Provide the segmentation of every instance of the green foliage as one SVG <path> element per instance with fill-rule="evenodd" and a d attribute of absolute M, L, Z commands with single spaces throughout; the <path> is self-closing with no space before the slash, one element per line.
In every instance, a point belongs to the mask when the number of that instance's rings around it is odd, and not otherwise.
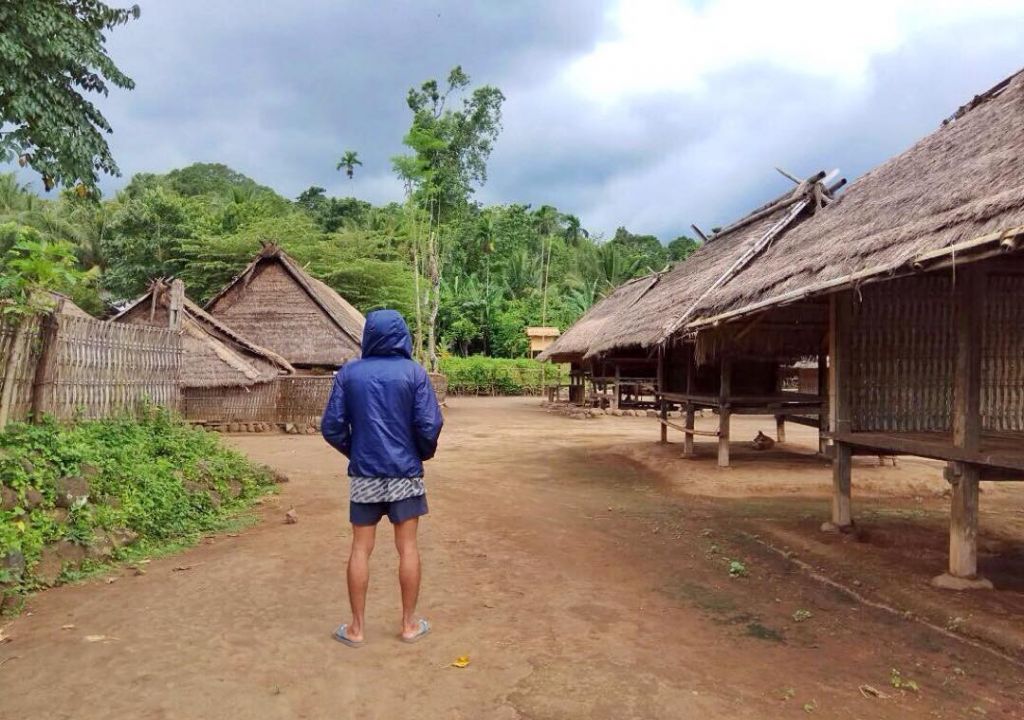
<path fill-rule="evenodd" d="M 736 578 L 741 577 L 745 577 L 749 574 L 746 566 L 743 562 L 736 560 L 730 561 L 728 570 L 730 577 Z"/>
<path fill-rule="evenodd" d="M 105 33 L 139 16 L 138 5 L 123 10 L 95 0 L 6 0 L 0 4 L 0 128 L 0 160 L 8 161 L 15 157 L 41 174 L 46 191 L 57 185 L 71 186 L 80 183 L 84 193 L 95 186 L 99 171 L 114 175 L 120 174 L 103 134 L 112 132 L 107 120 L 85 96 L 90 93 L 107 95 L 109 84 L 122 88 L 132 89 L 135 83 L 118 69 L 105 49 Z"/>
<path fill-rule="evenodd" d="M 0 258 L 0 315 L 20 317 L 41 313 L 53 307 L 54 300 L 47 290 L 62 292 L 72 292 L 92 279 L 91 274 L 82 272 L 78 268 L 73 245 L 63 241 L 47 241 L 34 229 L 10 224 L 0 226 L 0 244 L 7 248 Z"/>
<path fill-rule="evenodd" d="M 548 364 L 525 358 L 515 359 L 494 358 L 476 355 L 467 357 L 442 357 L 440 367 L 448 380 L 448 391 L 454 394 L 522 395 L 527 394 L 540 394 L 545 384 L 564 383 L 568 382 L 569 367 Z"/>
<path fill-rule="evenodd" d="M 217 526 L 227 514 L 266 490 L 271 480 L 266 470 L 250 463 L 242 455 L 221 445 L 216 435 L 182 422 L 162 410 L 151 410 L 142 421 L 126 417 L 66 425 L 49 420 L 37 425 L 13 424 L 0 434 L 0 482 L 17 493 L 21 503 L 12 510 L 0 511 L 0 559 L 17 550 L 25 555 L 29 572 L 22 585 L 33 586 L 32 570 L 45 544 L 63 539 L 86 545 L 103 531 L 130 531 L 137 534 L 141 544 L 188 537 Z M 65 519 L 55 510 L 56 484 L 61 478 L 85 475 L 89 482 L 89 502 L 72 508 Z M 44 499 L 40 507 L 27 511 L 26 494 L 30 489 L 41 492 Z"/>

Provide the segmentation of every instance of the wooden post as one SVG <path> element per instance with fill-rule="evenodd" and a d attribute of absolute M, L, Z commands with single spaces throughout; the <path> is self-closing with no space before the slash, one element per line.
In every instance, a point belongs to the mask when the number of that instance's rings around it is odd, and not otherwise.
<path fill-rule="evenodd" d="M 719 423 L 718 460 L 719 467 L 729 467 L 729 441 L 730 419 L 731 412 L 730 407 L 732 364 L 731 358 L 726 355 L 721 355 L 721 365 L 719 401 Z"/>
<path fill-rule="evenodd" d="M 660 345 L 658 351 L 657 382 L 657 390 L 659 402 L 660 432 L 660 441 L 663 445 L 667 443 L 667 404 L 663 394 L 666 388 L 665 345 Z"/>
<path fill-rule="evenodd" d="M 817 360 L 817 373 L 818 393 L 819 399 L 822 404 L 822 410 L 819 414 L 819 453 L 823 455 L 827 454 L 828 448 L 827 434 L 829 429 L 829 416 L 827 411 L 829 390 L 828 387 L 828 367 L 826 354 L 819 354 Z"/>
<path fill-rule="evenodd" d="M 957 336 L 952 416 L 953 445 L 966 450 L 979 451 L 981 438 L 981 389 L 984 310 L 986 277 L 977 265 L 969 265 L 957 272 L 955 279 L 955 331 Z M 947 479 L 952 483 L 949 564 L 948 574 L 933 579 L 935 585 L 952 589 L 991 588 L 991 582 L 977 577 L 977 541 L 980 468 L 975 465 L 952 462 L 947 469 Z"/>
<path fill-rule="evenodd" d="M 781 415 L 777 415 L 775 418 L 776 423 L 777 443 L 786 443 L 785 424 L 785 416 Z"/>
<path fill-rule="evenodd" d="M 27 352 L 30 337 L 29 330 L 31 319 L 28 315 L 18 320 L 11 342 L 4 372 L 2 388 L 0 392 L 0 432 L 4 429 L 8 423 L 12 412 L 15 399 L 15 391 L 18 380 L 17 374 Z"/>
<path fill-rule="evenodd" d="M 175 279 L 171 282 L 168 309 L 169 329 L 176 331 L 181 329 L 181 320 L 184 304 L 184 287 L 183 282 L 179 279 Z"/>
<path fill-rule="evenodd" d="M 694 388 L 694 370 L 695 359 L 693 351 L 686 353 L 686 391 L 688 398 L 692 395 Z M 691 430 L 695 429 L 695 413 L 693 403 L 688 399 L 685 405 L 685 420 L 684 425 L 686 429 Z M 684 433 L 684 446 L 683 455 L 687 457 L 692 457 L 694 453 L 694 435 L 691 433 Z"/>
<path fill-rule="evenodd" d="M 54 396 L 54 387 L 56 380 L 56 363 L 59 353 L 58 343 L 61 319 L 63 315 L 64 298 L 62 298 L 53 312 L 43 320 L 41 339 L 41 353 L 36 366 L 36 370 L 33 382 L 31 411 L 33 422 L 39 422 L 44 415 L 52 411 Z"/>
<path fill-rule="evenodd" d="M 852 292 L 848 290 L 830 296 L 829 348 L 830 372 L 829 426 L 835 433 L 850 432 L 852 425 L 851 390 L 851 368 Z M 845 530 L 852 526 L 851 492 L 852 449 L 849 444 L 834 441 L 832 462 L 833 476 L 833 493 L 831 522 L 823 525 L 822 530 Z"/>
<path fill-rule="evenodd" d="M 620 401 L 620 367 L 616 362 L 614 373 L 614 383 L 611 402 L 611 406 L 613 410 L 618 410 Z"/>

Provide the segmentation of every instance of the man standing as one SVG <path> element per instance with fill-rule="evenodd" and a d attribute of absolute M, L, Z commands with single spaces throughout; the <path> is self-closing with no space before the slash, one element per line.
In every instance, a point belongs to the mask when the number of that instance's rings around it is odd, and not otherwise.
<path fill-rule="evenodd" d="M 366 594 L 369 580 L 369 558 L 374 547 L 377 524 L 385 514 L 394 527 L 395 541 L 399 556 L 399 577 L 403 606 L 401 640 L 414 643 L 431 630 L 428 621 L 415 615 L 421 576 L 417 536 L 418 518 L 428 512 L 423 476 L 423 461 L 434 457 L 443 419 L 425 368 L 413 361 L 411 335 L 401 315 L 393 310 L 379 310 L 367 315 L 362 341 L 362 358 L 345 365 L 337 374 L 322 422 L 322 433 L 327 442 L 349 458 L 350 516 L 353 536 L 347 574 L 352 620 L 336 629 L 333 638 L 354 648 L 364 644 Z"/>

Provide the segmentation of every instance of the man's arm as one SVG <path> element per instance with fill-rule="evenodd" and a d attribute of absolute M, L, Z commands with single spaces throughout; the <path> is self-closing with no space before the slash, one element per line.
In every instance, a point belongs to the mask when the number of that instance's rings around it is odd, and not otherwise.
<path fill-rule="evenodd" d="M 435 393 L 426 372 L 421 369 L 418 375 L 414 398 L 414 409 L 413 425 L 417 447 L 421 460 L 428 460 L 432 458 L 436 451 L 438 439 L 443 425 L 443 419 Z"/>
<path fill-rule="evenodd" d="M 349 457 L 351 448 L 351 430 L 346 408 L 343 386 L 343 369 L 337 373 L 332 389 L 321 423 L 321 431 L 324 438 L 327 442 L 347 457 Z"/>

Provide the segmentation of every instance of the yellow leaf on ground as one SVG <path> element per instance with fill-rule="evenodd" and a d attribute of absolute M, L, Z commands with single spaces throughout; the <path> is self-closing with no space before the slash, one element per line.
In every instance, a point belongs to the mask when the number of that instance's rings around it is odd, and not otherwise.
<path fill-rule="evenodd" d="M 460 656 L 454 660 L 450 665 L 457 668 L 465 668 L 470 664 L 470 660 L 469 656 Z"/>

